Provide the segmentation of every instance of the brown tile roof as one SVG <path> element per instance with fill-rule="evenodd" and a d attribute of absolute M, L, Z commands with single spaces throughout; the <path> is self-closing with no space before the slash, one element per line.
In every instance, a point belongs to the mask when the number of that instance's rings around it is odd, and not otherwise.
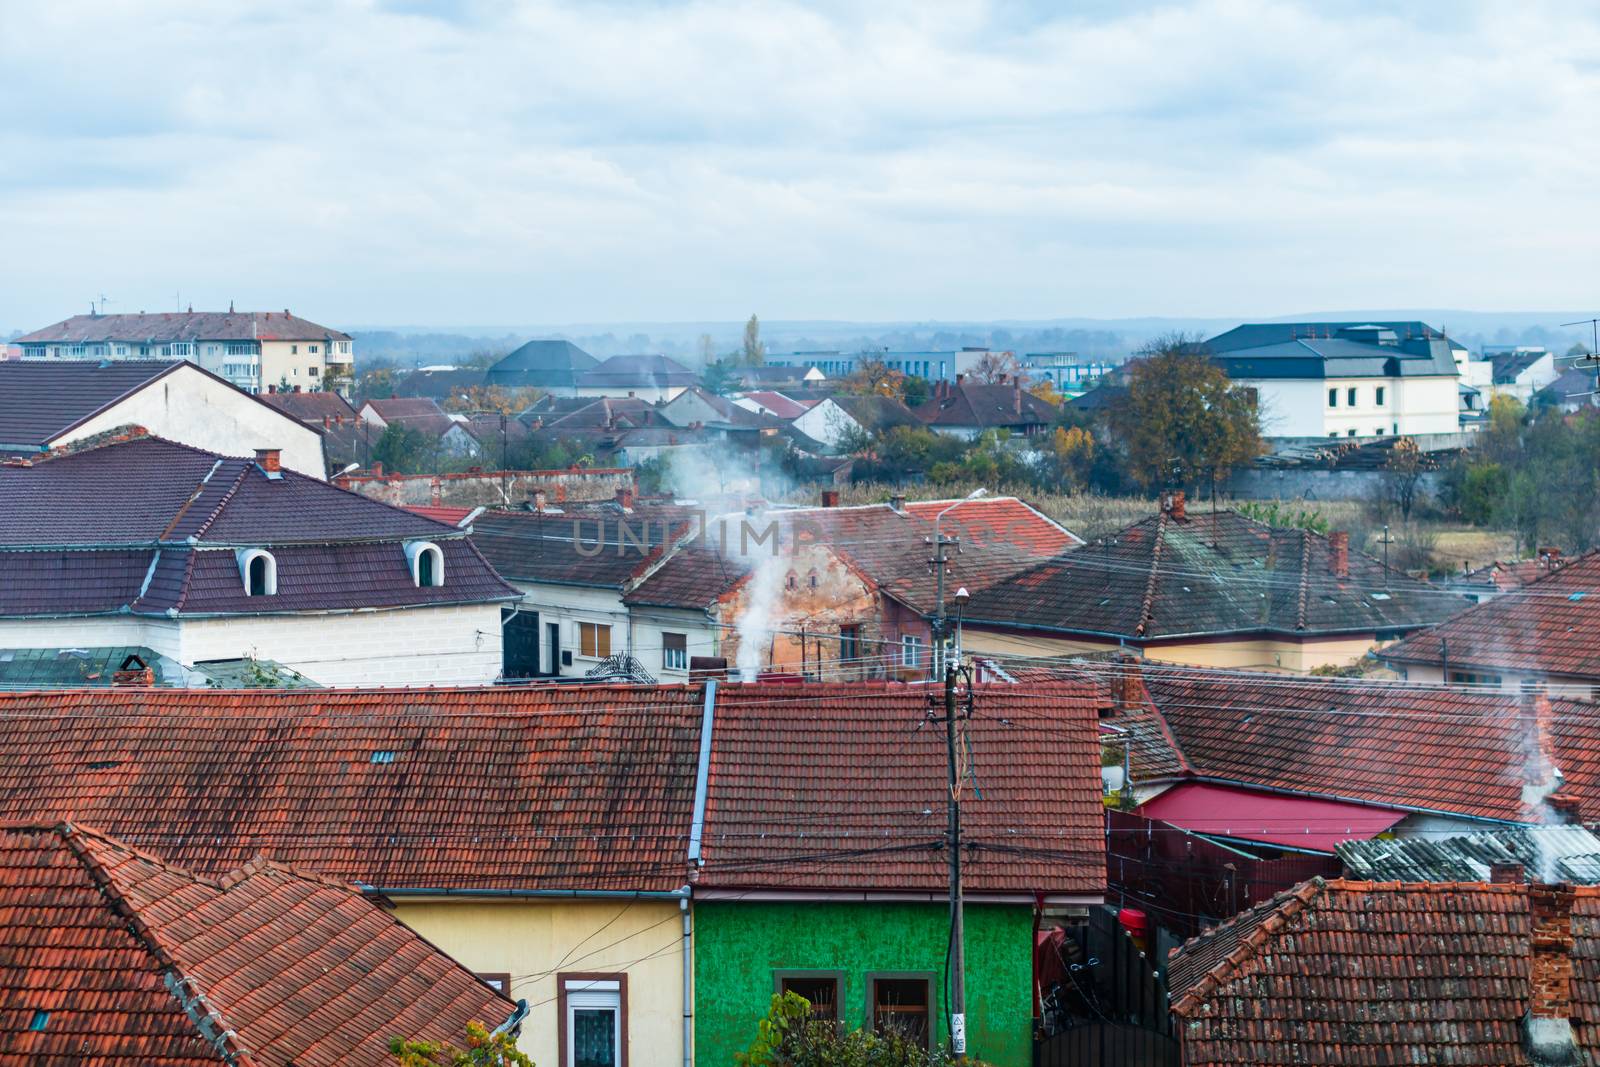
<path fill-rule="evenodd" d="M 370 407 L 386 425 L 398 425 L 403 428 L 420 430 L 441 437 L 456 424 L 432 397 L 391 397 L 367 400 L 363 405 L 363 410 Z"/>
<path fill-rule="evenodd" d="M 1163 511 L 1080 549 L 1062 554 L 972 597 L 965 614 L 969 624 L 1113 637 L 1135 642 L 1223 634 L 1267 633 L 1291 635 L 1409 631 L 1441 621 L 1470 606 L 1465 598 L 1391 570 L 1360 552 L 1347 551 L 1348 576 L 1337 575 L 1329 538 L 1301 529 L 1274 528 L 1229 510 L 1215 513 L 1192 511 L 1182 520 Z"/>
<path fill-rule="evenodd" d="M 339 393 L 331 391 L 292 391 L 278 392 L 274 391 L 260 394 L 257 398 L 265 403 L 309 424 L 321 425 L 324 419 L 354 421 L 357 415 L 356 411 Z"/>
<path fill-rule="evenodd" d="M 930 720 L 930 700 L 943 700 L 940 688 L 889 683 L 847 685 L 724 685 L 717 693 L 703 857 L 695 886 L 701 889 L 839 890 L 943 892 L 947 885 L 945 835 L 946 744 L 943 726 Z M 964 880 L 968 893 L 1102 894 L 1106 880 L 1096 737 L 1098 690 L 1092 685 L 1055 682 L 1035 687 L 979 686 L 964 727 L 969 775 L 963 786 Z"/>
<path fill-rule="evenodd" d="M 15 339 L 18 344 L 49 342 L 82 343 L 108 341 L 125 341 L 134 343 L 207 340 L 312 341 L 351 340 L 351 336 L 284 312 L 197 312 L 78 315 Z"/>
<path fill-rule="evenodd" d="M 52 826 L 11 826 L 0 836 L 0 1064 L 76 1063 L 106 1065 L 290 1064 L 379 1067 L 392 1061 L 386 1046 L 390 1036 L 460 1041 L 469 1020 L 498 1026 L 514 1005 L 351 888 L 260 859 L 215 880 L 195 876 L 105 836 L 65 823 Z"/>
<path fill-rule="evenodd" d="M 1383 658 L 1396 663 L 1444 664 L 1452 668 L 1483 668 L 1600 679 L 1600 642 L 1594 639 L 1600 623 L 1600 552 L 1590 552 L 1532 583 L 1466 610 L 1434 629 L 1419 633 L 1383 650 Z"/>
<path fill-rule="evenodd" d="M 1186 778 L 1509 822 L 1539 822 L 1542 815 L 1524 805 L 1523 790 L 1530 780 L 1542 716 L 1552 762 L 1565 775 L 1562 790 L 1591 814 L 1600 809 L 1600 724 L 1588 703 L 1524 700 L 1515 695 L 1403 684 L 1146 666 L 1141 675 L 1148 700 L 1131 716 L 1122 710 L 1107 721 L 1135 735 L 1133 757 L 1136 780 Z"/>
<path fill-rule="evenodd" d="M 1322 1065 L 1435 1063 L 1530 1064 L 1521 1025 L 1534 996 L 1531 894 L 1548 891 L 1521 884 L 1449 883 L 1370 883 L 1319 879 L 1305 884 L 1183 945 L 1169 961 L 1169 979 L 1185 1065 Z M 1572 902 L 1574 1036 L 1586 1060 L 1600 1052 L 1594 1024 L 1600 1021 L 1596 960 L 1600 942 L 1600 890 L 1580 886 Z"/>
<path fill-rule="evenodd" d="M 1005 427 L 1026 427 L 1051 424 L 1059 413 L 1056 407 L 1015 386 L 941 382 L 936 386 L 934 396 L 914 410 L 917 417 L 930 426 L 938 427 L 987 429 Z"/>
<path fill-rule="evenodd" d="M 0 694 L 0 820 L 76 818 L 203 874 L 226 871 L 262 853 L 336 878 L 393 890 L 545 888 L 665 891 L 682 886 L 695 789 L 702 697 L 699 687 L 558 686 L 528 689 L 316 690 L 275 691 L 105 690 Z"/>

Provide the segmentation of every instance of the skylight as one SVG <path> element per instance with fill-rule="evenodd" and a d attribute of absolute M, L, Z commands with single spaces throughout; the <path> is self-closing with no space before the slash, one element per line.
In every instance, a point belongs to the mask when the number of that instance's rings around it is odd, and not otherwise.
<path fill-rule="evenodd" d="M 370 760 L 371 764 L 392 764 L 395 760 L 396 756 L 396 752 L 392 750 L 374 750 L 371 755 Z"/>

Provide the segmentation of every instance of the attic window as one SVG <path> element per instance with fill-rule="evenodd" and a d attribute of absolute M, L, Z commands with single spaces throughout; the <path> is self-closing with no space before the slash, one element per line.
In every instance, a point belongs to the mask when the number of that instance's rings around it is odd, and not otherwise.
<path fill-rule="evenodd" d="M 786 588 L 790 590 L 794 590 L 798 589 L 798 579 L 796 573 L 790 572 L 786 578 Z"/>
<path fill-rule="evenodd" d="M 433 542 L 419 541 L 406 544 L 405 551 L 411 570 L 414 584 L 419 588 L 438 587 L 444 585 L 444 564 L 441 549 Z"/>
<path fill-rule="evenodd" d="M 50 1017 L 50 1012 L 43 1010 L 35 1010 L 31 1017 L 28 1028 L 29 1032 L 41 1032 L 46 1030 Z"/>
<path fill-rule="evenodd" d="M 1579 601 L 1585 597 L 1586 593 L 1585 591 L 1578 591 L 1569 595 L 1568 600 L 1574 602 Z"/>
<path fill-rule="evenodd" d="M 396 754 L 395 750 L 375 750 L 371 753 L 370 760 L 370 764 L 391 764 L 395 762 Z"/>
<path fill-rule="evenodd" d="M 259 549 L 253 549 L 240 552 L 238 556 L 242 579 L 247 596 L 255 597 L 276 595 L 277 591 L 275 558 L 267 551 Z"/>
<path fill-rule="evenodd" d="M 1390 594 L 1382 592 L 1374 592 L 1370 594 L 1372 599 L 1378 601 L 1387 601 L 1391 599 Z"/>

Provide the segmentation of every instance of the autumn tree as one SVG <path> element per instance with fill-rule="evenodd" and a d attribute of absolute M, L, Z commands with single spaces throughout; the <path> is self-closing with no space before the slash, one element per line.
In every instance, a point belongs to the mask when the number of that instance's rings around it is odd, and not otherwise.
<path fill-rule="evenodd" d="M 766 348 L 760 337 L 760 325 L 756 315 L 752 314 L 745 325 L 739 363 L 744 366 L 759 366 L 765 364 Z"/>
<path fill-rule="evenodd" d="M 843 392 L 855 395 L 877 395 L 889 397 L 898 397 L 902 395 L 905 379 L 905 374 L 891 368 L 880 359 L 868 359 L 859 362 L 853 371 L 843 381 Z"/>
<path fill-rule="evenodd" d="M 1255 457 L 1262 451 L 1259 414 L 1253 393 L 1233 384 L 1224 371 L 1212 364 L 1203 349 L 1179 334 L 1153 340 L 1129 368 L 1127 388 L 1109 408 L 1110 424 L 1123 450 L 1131 477 L 1145 487 L 1188 485 L 1204 477 L 1214 493 L 1218 474 Z"/>
<path fill-rule="evenodd" d="M 1061 482 L 1064 486 L 1073 490 L 1081 490 L 1087 483 L 1094 464 L 1095 452 L 1095 442 L 1091 432 L 1081 427 L 1056 427 L 1050 439 L 1050 454 Z"/>
<path fill-rule="evenodd" d="M 1020 364 L 1010 351 L 991 351 L 985 353 L 972 368 L 968 375 L 976 384 L 993 385 L 999 384 L 1022 383 L 1025 377 Z"/>
<path fill-rule="evenodd" d="M 533 1060 L 517 1049 L 514 1038 L 508 1034 L 489 1031 L 483 1024 L 474 1021 L 467 1024 L 465 1047 L 458 1047 L 446 1042 L 431 1042 L 392 1037 L 389 1043 L 389 1050 L 398 1067 L 535 1067 Z"/>
<path fill-rule="evenodd" d="M 1060 407 L 1065 398 L 1057 389 L 1053 381 L 1048 378 L 1042 378 L 1028 386 L 1027 390 L 1030 394 L 1054 407 Z"/>
<path fill-rule="evenodd" d="M 511 415 L 524 411 L 544 394 L 541 390 L 530 387 L 508 389 L 503 387 L 491 385 L 476 385 L 455 391 L 443 401 L 442 408 L 452 412 L 497 413 Z"/>

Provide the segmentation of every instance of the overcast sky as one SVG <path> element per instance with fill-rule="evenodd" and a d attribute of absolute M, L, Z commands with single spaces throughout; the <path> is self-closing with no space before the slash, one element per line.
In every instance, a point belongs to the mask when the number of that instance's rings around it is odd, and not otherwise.
<path fill-rule="evenodd" d="M 498 0 L 20 1 L 0 3 L 0 329 L 41 327 L 107 295 L 109 311 L 203 307 L 289 308 L 330 324 L 486 324 L 763 318 L 889 320 L 1272 314 L 1349 307 L 1584 308 L 1600 301 L 1600 7 L 1578 2 L 1307 3 L 1231 0 L 1160 3 L 632 3 L 520 4 Z"/>

